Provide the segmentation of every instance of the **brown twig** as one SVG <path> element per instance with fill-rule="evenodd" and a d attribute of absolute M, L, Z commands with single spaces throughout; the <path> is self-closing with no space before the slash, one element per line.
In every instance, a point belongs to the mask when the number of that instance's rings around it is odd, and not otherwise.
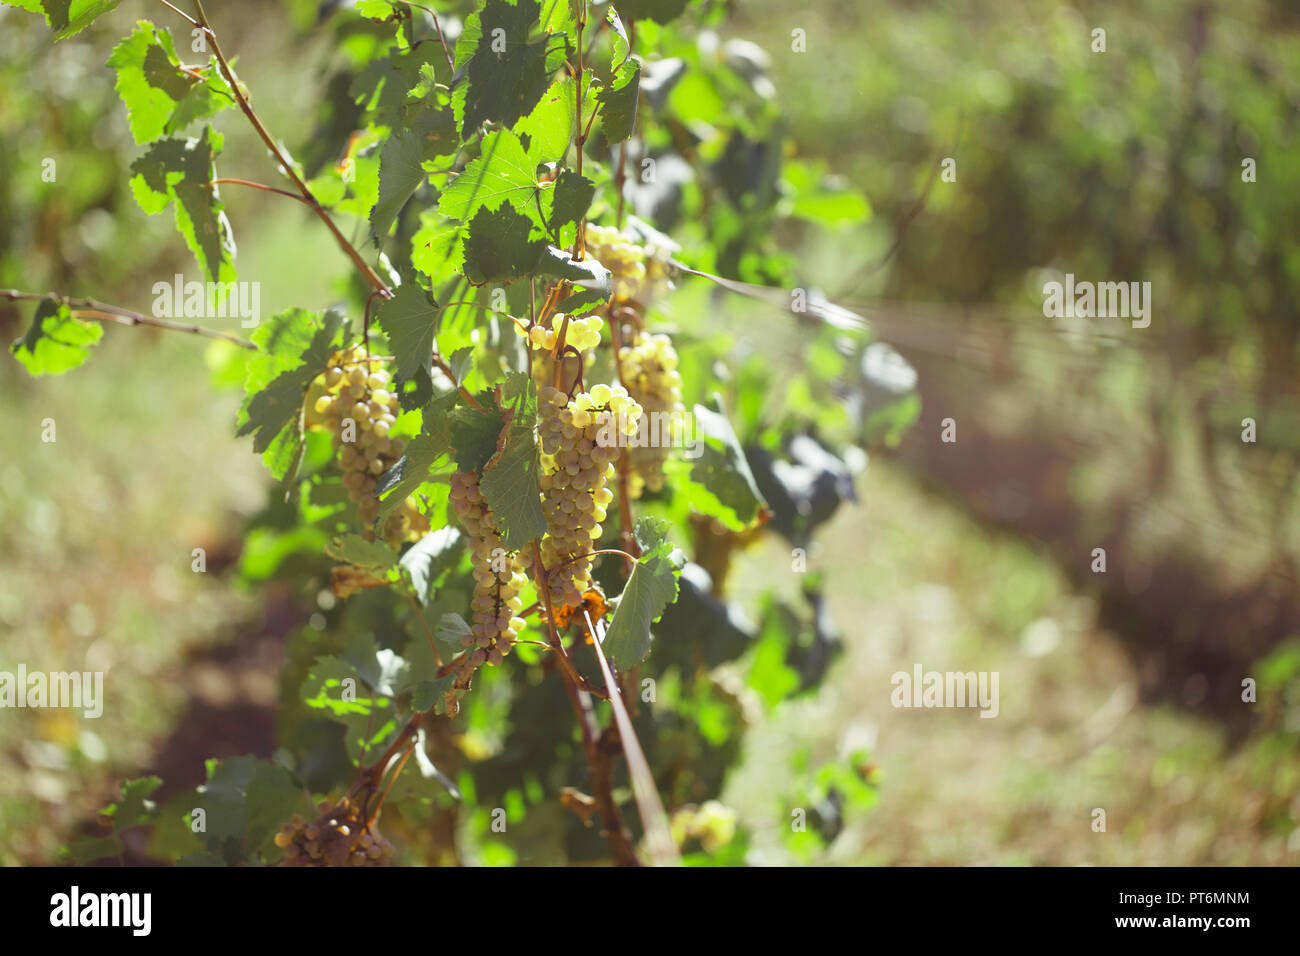
<path fill-rule="evenodd" d="M 342 250 L 353 262 L 371 286 L 387 298 L 392 295 L 391 289 L 345 237 L 293 167 L 258 116 L 239 84 L 204 11 L 202 0 L 195 0 L 197 16 L 192 22 L 211 40 L 213 54 L 226 81 L 231 88 L 237 103 L 277 162 L 307 203 L 331 232 Z"/>
<path fill-rule="evenodd" d="M 235 184 L 253 188 L 285 196 L 301 203 L 311 208 L 313 204 L 305 198 L 299 194 L 260 183 L 237 178 L 219 178 L 211 181 L 209 185 L 213 186 L 221 184 Z"/>
<path fill-rule="evenodd" d="M 0 290 L 0 299 L 11 301 L 36 301 L 52 299 L 86 317 L 128 325 L 142 325 L 204 336 L 226 341 L 245 349 L 256 350 L 256 345 L 248 340 L 225 332 L 191 324 L 180 323 L 147 315 L 117 306 L 106 304 L 93 299 L 62 296 L 51 293 L 34 293 L 15 290 Z"/>

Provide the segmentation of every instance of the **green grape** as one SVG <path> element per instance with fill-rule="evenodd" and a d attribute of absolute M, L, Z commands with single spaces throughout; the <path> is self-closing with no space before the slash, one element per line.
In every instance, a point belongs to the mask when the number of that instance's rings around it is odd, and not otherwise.
<path fill-rule="evenodd" d="M 372 527 L 378 516 L 379 501 L 375 494 L 378 478 L 398 461 L 404 452 L 404 442 L 389 435 L 400 409 L 397 393 L 389 389 L 390 377 L 383 369 L 371 370 L 373 363 L 360 347 L 353 347 L 331 355 L 330 364 L 323 376 L 325 391 L 312 405 L 325 429 L 332 434 L 334 447 L 341 448 L 340 459 L 344 484 L 357 511 L 366 538 L 373 539 Z M 420 511 L 415 497 L 408 497 L 388 518 L 382 530 L 384 538 L 391 546 L 423 537 L 430 529 L 427 517 Z"/>
<path fill-rule="evenodd" d="M 458 471 L 451 476 L 449 501 L 470 538 L 471 560 L 475 589 L 471 604 L 472 620 L 470 633 L 462 639 L 468 651 L 458 661 L 453 689 L 447 699 L 449 713 L 453 713 L 461 691 L 468 689 L 474 671 L 483 664 L 500 665 L 526 623 L 514 613 L 523 605 L 519 595 L 528 580 L 519 554 L 508 554 L 493 514 L 480 490 L 477 476 L 471 472 Z"/>
<path fill-rule="evenodd" d="M 597 385 L 571 399 L 558 389 L 547 386 L 538 393 L 542 502 L 548 528 L 540 543 L 542 562 L 546 570 L 551 605 L 578 607 L 591 583 L 591 556 L 601 535 L 605 513 L 601 503 L 613 500 L 605 485 L 613 476 L 619 441 L 629 427 L 634 431 L 642 410 L 620 386 Z"/>
<path fill-rule="evenodd" d="M 621 374 L 630 395 L 646 412 L 645 443 L 639 442 L 628 448 L 628 492 L 631 498 L 639 498 L 646 487 L 653 491 L 661 490 L 664 482 L 663 464 L 669 453 L 671 437 L 679 432 L 684 422 L 685 410 L 682 401 L 682 379 L 677 369 L 678 356 L 668 336 L 661 334 L 651 335 L 639 330 L 630 342 L 620 349 L 618 358 Z"/>

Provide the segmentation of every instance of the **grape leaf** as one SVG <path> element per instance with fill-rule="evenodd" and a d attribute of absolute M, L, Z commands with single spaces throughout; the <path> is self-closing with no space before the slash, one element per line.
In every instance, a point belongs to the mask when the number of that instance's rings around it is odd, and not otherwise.
<path fill-rule="evenodd" d="M 506 203 L 497 209 L 480 208 L 469 224 L 469 231 L 464 244 L 463 273 L 470 283 L 480 286 L 490 282 L 510 282 L 534 271 L 548 244 L 546 237 L 535 232 L 533 220 L 517 212 Z"/>
<path fill-rule="evenodd" d="M 641 69 L 639 61 L 631 60 L 619 67 L 611 84 L 599 93 L 602 129 L 605 139 L 611 144 L 621 142 L 631 136 L 635 128 Z"/>
<path fill-rule="evenodd" d="M 401 684 L 407 667 L 406 661 L 391 649 L 378 647 L 373 634 L 363 633 L 357 635 L 339 656 L 340 660 L 354 667 L 358 676 L 375 692 L 384 696 L 393 696 Z"/>
<path fill-rule="evenodd" d="M 405 282 L 397 290 L 392 298 L 381 302 L 376 315 L 377 321 L 387 334 L 393 349 L 397 374 L 401 379 L 410 379 L 421 369 L 430 368 L 434 339 L 437 328 L 437 307 L 431 296 L 414 282 Z"/>
<path fill-rule="evenodd" d="M 568 252 L 552 245 L 544 253 L 537 268 L 538 274 L 555 276 L 568 280 L 577 286 L 602 292 L 608 298 L 610 287 L 610 271 L 595 259 L 574 260 Z"/>
<path fill-rule="evenodd" d="M 210 850 L 219 854 L 228 865 L 238 864 L 247 855 L 254 858 L 258 851 L 272 851 L 270 842 L 279 826 L 296 812 L 309 811 L 310 805 L 307 796 L 283 767 L 251 756 L 241 756 L 221 760 L 211 759 L 206 762 L 208 781 L 198 788 L 197 806 L 205 810 L 206 829 L 202 835 Z"/>
<path fill-rule="evenodd" d="M 385 142 L 380 154 L 379 187 L 379 200 L 372 209 L 370 218 L 372 238 L 378 245 L 386 235 L 400 210 L 425 180 L 425 173 L 422 167 L 422 136 L 416 131 L 407 130 L 395 133 Z"/>
<path fill-rule="evenodd" d="M 396 556 L 386 544 L 376 541 L 368 541 L 359 534 L 349 533 L 334 539 L 326 549 L 326 553 L 332 558 L 363 569 L 384 571 L 396 564 Z"/>
<path fill-rule="evenodd" d="M 449 440 L 444 427 L 441 435 L 422 434 L 414 437 L 407 445 L 405 453 L 377 482 L 375 494 L 381 501 L 378 517 L 382 519 L 414 492 L 427 480 L 431 467 L 448 449 Z"/>
<path fill-rule="evenodd" d="M 122 798 L 99 811 L 99 815 L 107 820 L 112 828 L 109 836 L 84 838 L 72 841 L 62 849 L 61 856 L 77 864 L 85 864 L 109 857 L 121 855 L 125 850 L 119 835 L 127 829 L 150 822 L 155 816 L 156 806 L 149 796 L 163 784 L 159 777 L 151 776 L 122 782 L 120 790 Z"/>
<path fill-rule="evenodd" d="M 670 523 L 644 515 L 635 524 L 634 533 L 642 554 L 626 584 L 602 645 L 607 656 L 625 671 L 643 661 L 649 653 L 651 642 L 650 626 L 678 596 L 677 580 L 684 562 L 684 556 L 673 548 L 668 539 Z"/>
<path fill-rule="evenodd" d="M 511 409 L 511 419 L 504 448 L 485 470 L 480 482 L 480 489 L 503 535 L 503 546 L 510 551 L 520 550 L 546 531 L 547 526 L 540 502 L 540 461 L 534 429 L 537 400 L 536 388 L 531 379 L 523 373 L 514 373 L 502 387 L 502 403 Z"/>
<path fill-rule="evenodd" d="M 146 153 L 132 164 L 131 188 L 140 206 L 150 215 L 160 212 L 175 201 L 175 219 L 178 230 L 195 256 L 207 279 L 223 283 L 235 281 L 236 275 L 233 263 L 234 247 L 229 225 L 211 181 L 215 178 L 214 157 L 221 150 L 222 138 L 206 126 L 198 139 L 181 140 L 172 138 L 155 141 Z"/>
<path fill-rule="evenodd" d="M 90 349 L 98 343 L 104 333 L 100 323 L 73 318 L 67 305 L 52 298 L 45 298 L 39 303 L 31 325 L 25 335 L 11 343 L 10 350 L 15 357 L 33 376 L 62 374 L 80 365 L 89 357 Z"/>
<path fill-rule="evenodd" d="M 700 458 L 691 467 L 690 477 L 716 498 L 719 504 L 733 513 L 736 519 L 744 525 L 752 523 L 766 504 L 735 433 L 723 410 L 720 396 L 714 396 L 713 408 L 700 404 L 695 404 L 693 414 L 702 445 Z"/>
<path fill-rule="evenodd" d="M 459 470 L 478 473 L 496 453 L 502 430 L 505 424 L 505 415 L 496 408 L 489 391 L 480 396 L 479 402 L 482 408 L 478 409 L 462 406 L 453 410 L 448 417 L 450 436 L 456 462 Z"/>
<path fill-rule="evenodd" d="M 444 573 L 456 564 L 464 547 L 464 536 L 456 527 L 448 526 L 431 531 L 405 552 L 400 559 L 400 565 L 410 573 L 412 587 L 421 604 L 427 606 L 430 598 L 432 585 Z"/>
<path fill-rule="evenodd" d="M 576 84 L 573 76 L 565 75 L 554 81 L 529 114 L 513 126 L 514 131 L 522 137 L 527 135 L 529 143 L 527 151 L 536 165 L 562 160 L 567 153 L 576 131 Z M 583 96 L 582 117 L 585 128 L 597 107 L 598 89 L 592 71 L 586 70 L 583 76 Z"/>
<path fill-rule="evenodd" d="M 380 56 L 368 64 L 358 73 L 349 90 L 353 100 L 370 112 L 376 125 L 388 126 L 394 130 L 407 129 L 414 126 L 418 117 L 431 107 L 440 107 L 446 104 L 446 92 L 437 86 L 439 66 L 446 73 L 445 61 L 439 43 L 425 41 L 408 50 Z"/>
<path fill-rule="evenodd" d="M 442 714 L 445 710 L 445 694 L 450 690 L 455 678 L 451 674 L 440 679 L 419 681 L 414 687 L 411 700 L 411 709 L 417 713 L 425 713 L 431 710 Z"/>
<path fill-rule="evenodd" d="M 330 720 L 343 725 L 345 747 L 350 758 L 356 762 L 363 752 L 372 752 L 380 748 L 398 732 L 395 707 L 392 698 L 367 696 L 363 681 L 353 666 L 332 655 L 315 659 L 300 688 L 300 698 L 307 707 L 327 712 Z"/>
<path fill-rule="evenodd" d="M 473 44 L 473 51 L 466 66 L 459 107 L 462 112 L 461 133 L 467 140 L 484 121 L 491 120 L 509 128 L 531 110 L 545 92 L 549 76 L 559 65 L 565 47 L 559 43 L 560 59 L 555 59 L 555 45 L 550 34 L 530 39 L 531 27 L 539 21 L 538 0 L 488 0 L 483 8 L 468 20 L 462 37 L 457 46 L 457 68 L 463 51 Z"/>
<path fill-rule="evenodd" d="M 331 354 L 341 345 L 344 322 L 340 314 L 331 310 L 321 317 L 300 309 L 290 309 L 262 323 L 252 337 L 259 350 L 246 367 L 245 398 L 239 414 L 237 436 L 254 435 L 254 451 L 260 454 L 273 476 L 280 480 L 291 478 L 302 447 L 302 406 L 305 393 L 312 380 L 325 369 Z"/>
<path fill-rule="evenodd" d="M 567 168 L 560 172 L 554 186 L 552 203 L 547 223 L 553 235 L 558 233 L 565 225 L 578 222 L 586 215 L 595 193 L 595 183 Z"/>
<path fill-rule="evenodd" d="M 38 0 L 20 0 L 14 4 L 31 12 L 43 11 L 48 25 L 56 31 L 55 40 L 61 40 L 73 36 L 89 25 L 99 16 L 116 8 L 122 0 Z"/>
<path fill-rule="evenodd" d="M 214 63 L 210 66 L 206 77 L 182 70 L 169 32 L 158 28 L 146 21 L 138 21 L 136 30 L 115 47 L 106 64 L 117 71 L 116 89 L 127 107 L 130 130 L 137 143 L 149 142 L 165 134 L 176 133 L 193 121 L 210 117 L 235 101 Z"/>
<path fill-rule="evenodd" d="M 521 211 L 534 201 L 540 186 L 537 174 L 537 164 L 529 157 L 517 136 L 507 129 L 489 134 L 484 138 L 480 155 L 466 166 L 465 170 L 445 188 L 439 202 L 439 211 L 451 219 L 470 219 L 481 206 L 496 208 L 504 201 Z"/>
<path fill-rule="evenodd" d="M 612 31 L 611 71 L 616 73 L 620 67 L 624 64 L 630 55 L 631 45 L 626 28 L 618 12 L 611 6 L 606 14 L 606 20 Z"/>
<path fill-rule="evenodd" d="M 445 644 L 456 647 L 463 646 L 463 637 L 472 634 L 471 628 L 459 614 L 449 613 L 441 616 L 439 622 L 435 628 L 435 639 Z"/>

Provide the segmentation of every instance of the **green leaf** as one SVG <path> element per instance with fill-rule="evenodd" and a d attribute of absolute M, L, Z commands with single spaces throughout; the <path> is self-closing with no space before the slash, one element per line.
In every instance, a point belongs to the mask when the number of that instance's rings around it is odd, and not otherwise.
<path fill-rule="evenodd" d="M 343 725 L 345 747 L 350 758 L 355 762 L 363 752 L 374 752 L 376 747 L 380 748 L 397 733 L 396 711 L 391 697 L 367 697 L 362 688 L 364 683 L 353 666 L 335 656 L 316 658 L 301 686 L 300 698 L 307 707 L 326 712 L 330 720 Z"/>
<path fill-rule="evenodd" d="M 644 516 L 636 521 L 634 533 L 642 554 L 628 580 L 602 645 L 607 656 L 625 671 L 643 661 L 649 653 L 651 642 L 650 626 L 678 596 L 677 578 L 684 563 L 684 557 L 672 548 L 667 536 L 672 525 L 659 519 Z"/>
<path fill-rule="evenodd" d="M 402 682 L 407 665 L 406 661 L 391 649 L 378 647 L 373 634 L 358 634 L 339 657 L 344 663 L 354 666 L 357 674 L 367 686 L 382 696 L 393 696 Z"/>
<path fill-rule="evenodd" d="M 175 219 L 178 230 L 195 256 L 207 279 L 224 283 L 235 281 L 236 275 L 233 263 L 234 247 L 228 223 L 215 190 L 210 184 L 215 177 L 214 158 L 221 146 L 222 138 L 206 126 L 198 139 L 163 139 L 152 143 L 147 152 L 133 163 L 131 187 L 137 201 L 147 214 L 156 214 L 175 201 Z"/>
<path fill-rule="evenodd" d="M 328 555 L 337 560 L 363 569 L 384 571 L 396 564 L 396 554 L 385 544 L 378 541 L 368 541 L 359 534 L 351 533 L 335 538 L 325 550 Z"/>
<path fill-rule="evenodd" d="M 689 0 L 620 0 L 618 6 L 622 15 L 632 20 L 648 19 L 660 24 L 664 24 L 681 15 L 687 7 Z"/>
<path fill-rule="evenodd" d="M 432 297 L 415 283 L 407 281 L 399 287 L 392 298 L 381 302 L 376 314 L 377 321 L 387 334 L 393 349 L 398 377 L 409 380 L 421 369 L 429 370 L 434 339 L 437 328 L 437 307 Z"/>
<path fill-rule="evenodd" d="M 459 614 L 449 613 L 441 616 L 439 622 L 435 628 L 435 639 L 447 645 L 459 648 L 463 645 L 463 638 L 472 633 L 471 628 Z"/>
<path fill-rule="evenodd" d="M 439 211 L 448 218 L 469 219 L 483 206 L 494 209 L 506 201 L 520 212 L 534 202 L 540 186 L 537 174 L 537 164 L 526 152 L 518 137 L 508 129 L 487 135 L 484 139 L 480 156 L 468 164 L 463 172 L 445 188 L 439 202 Z"/>
<path fill-rule="evenodd" d="M 117 71 L 116 89 L 127 107 L 131 132 L 137 142 L 149 142 L 163 135 L 178 132 L 190 123 L 213 115 L 235 102 L 214 61 L 204 78 L 182 70 L 169 32 L 158 28 L 146 21 L 138 21 L 136 30 L 116 46 L 106 64 Z"/>
<path fill-rule="evenodd" d="M 423 149 L 421 133 L 410 130 L 394 133 L 383 145 L 380 156 L 379 183 L 379 200 L 372 209 L 370 218 L 372 239 L 378 244 L 387 234 L 399 211 L 425 180 L 425 173 L 421 165 Z"/>
<path fill-rule="evenodd" d="M 262 323 L 251 337 L 259 350 L 246 367 L 245 398 L 239 414 L 237 436 L 254 435 L 254 452 L 261 454 L 271 474 L 279 480 L 291 477 L 302 448 L 302 407 L 305 394 L 312 380 L 326 368 L 330 355 L 342 344 L 343 317 L 333 310 L 320 317 L 301 309 L 290 309 Z"/>
<path fill-rule="evenodd" d="M 378 517 L 384 518 L 398 505 L 418 489 L 428 478 L 432 465 L 449 449 L 449 440 L 444 426 L 440 435 L 422 434 L 414 437 L 407 445 L 405 453 L 393 467 L 381 477 L 376 487 L 376 493 L 381 502 Z"/>
<path fill-rule="evenodd" d="M 40 5 L 43 9 L 49 26 L 56 31 L 56 40 L 62 40 L 74 35 L 92 23 L 97 17 L 114 9 L 119 5 L 120 0 L 42 0 Z M 24 3 L 19 5 L 30 11 L 34 11 L 36 4 Z"/>
<path fill-rule="evenodd" d="M 562 170 L 555 183 L 553 194 L 553 200 L 547 223 L 553 234 L 557 234 L 567 224 L 579 222 L 587 213 L 595 194 L 595 183 L 567 168 Z"/>
<path fill-rule="evenodd" d="M 537 274 L 555 276 L 567 280 L 580 287 L 601 292 L 608 298 L 610 287 L 610 271 L 595 259 L 574 260 L 568 252 L 552 245 L 544 253 L 537 267 Z"/>
<path fill-rule="evenodd" d="M 639 61 L 630 60 L 619 67 L 611 84 L 599 94 L 599 101 L 602 107 L 601 116 L 603 134 L 610 144 L 621 142 L 631 136 L 635 128 L 641 69 Z"/>
<path fill-rule="evenodd" d="M 703 444 L 701 456 L 693 465 L 690 472 L 691 479 L 706 490 L 743 525 L 749 525 L 758 517 L 759 509 L 766 506 L 735 432 L 722 409 L 721 398 L 715 395 L 712 408 L 696 403 L 693 412 L 696 426 Z"/>
<path fill-rule="evenodd" d="M 507 550 L 518 551 L 543 534 L 547 526 L 540 502 L 540 460 L 534 429 L 537 399 L 535 386 L 530 378 L 521 373 L 515 373 L 502 388 L 503 402 L 509 403 L 516 395 L 518 400 L 514 410 L 504 449 L 484 472 L 480 482 L 480 489 L 503 535 L 503 545 Z"/>
<path fill-rule="evenodd" d="M 99 323 L 74 318 L 66 305 L 52 298 L 45 298 L 39 303 L 30 327 L 25 335 L 11 344 L 10 349 L 15 358 L 34 376 L 62 374 L 80 365 L 89 357 L 90 351 L 101 339 L 104 330 Z"/>
<path fill-rule="evenodd" d="M 441 575 L 452 568 L 458 561 L 465 546 L 464 535 L 452 525 L 431 531 L 405 552 L 400 559 L 400 564 L 410 575 L 413 590 L 422 605 L 428 606 L 432 585 Z"/>
<path fill-rule="evenodd" d="M 531 110 L 545 92 L 549 76 L 560 63 L 550 64 L 548 54 L 555 49 L 549 34 L 531 40 L 532 26 L 538 22 L 539 6 L 536 0 L 489 0 L 474 18 L 476 34 L 467 20 L 464 40 L 475 44 L 465 74 L 466 84 L 463 95 L 462 137 L 468 139 L 483 122 L 491 120 L 509 128 Z M 463 44 L 457 42 L 458 66 Z"/>
<path fill-rule="evenodd" d="M 576 82 L 572 76 L 565 75 L 553 82 L 531 112 L 512 127 L 516 133 L 529 138 L 528 153 L 536 165 L 563 160 L 576 133 Z M 597 107 L 598 91 L 592 71 L 588 70 L 584 72 L 582 117 L 584 128 Z"/>
<path fill-rule="evenodd" d="M 490 392 L 483 392 L 479 398 L 481 409 L 462 406 L 452 410 L 448 419 L 454 458 L 460 471 L 480 473 L 483 468 L 496 453 L 502 430 L 505 425 L 505 414 L 494 407 Z"/>
<path fill-rule="evenodd" d="M 606 21 L 612 30 L 612 42 L 611 71 L 616 72 L 626 61 L 630 55 L 631 43 L 625 26 L 618 12 L 611 6 L 606 14 Z"/>
<path fill-rule="evenodd" d="M 533 221 L 517 212 L 508 205 L 503 205 L 498 209 L 481 208 L 470 222 L 468 235 L 465 241 L 463 271 L 466 278 L 474 285 L 483 285 L 490 282 L 509 282 L 535 271 L 538 262 L 548 245 L 547 237 L 535 233 Z"/>
<path fill-rule="evenodd" d="M 157 809 L 155 803 L 148 797 L 162 785 L 162 780 L 155 776 L 124 781 L 120 788 L 121 799 L 100 810 L 100 816 L 107 818 L 111 826 L 111 832 L 108 836 L 79 839 L 71 842 L 61 850 L 61 856 L 74 863 L 83 865 L 102 859 L 121 855 L 125 850 L 119 836 L 122 832 L 132 827 L 148 823 L 154 819 Z"/>
<path fill-rule="evenodd" d="M 411 709 L 418 713 L 425 713 L 431 710 L 440 713 L 445 709 L 445 694 L 450 690 L 455 678 L 452 674 L 442 678 L 421 681 L 414 686 L 411 701 Z"/>
<path fill-rule="evenodd" d="M 584 289 L 574 293 L 564 299 L 556 305 L 555 311 L 560 314 L 576 317 L 588 314 L 601 307 L 609 301 L 610 293 L 597 290 L 588 290 Z"/>
<path fill-rule="evenodd" d="M 448 100 L 445 88 L 438 85 L 439 68 L 448 82 L 446 63 L 439 43 L 431 39 L 408 50 L 377 57 L 357 74 L 349 90 L 353 99 L 372 114 L 374 125 L 389 126 L 393 130 L 415 128 L 419 123 L 418 118 L 429 108 L 443 108 Z"/>
<path fill-rule="evenodd" d="M 210 849 L 220 854 L 229 866 L 239 862 L 247 855 L 253 858 L 259 850 L 270 850 L 269 844 L 279 826 L 296 812 L 310 809 L 306 795 L 284 768 L 251 756 L 242 756 L 219 760 L 207 760 L 208 781 L 198 788 L 197 806 L 205 810 L 206 820 L 204 838 Z"/>

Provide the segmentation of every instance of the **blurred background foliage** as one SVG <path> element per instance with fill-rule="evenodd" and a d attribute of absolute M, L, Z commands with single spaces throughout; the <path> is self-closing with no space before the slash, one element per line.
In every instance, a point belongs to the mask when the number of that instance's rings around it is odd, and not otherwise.
<path fill-rule="evenodd" d="M 858 311 L 912 366 L 766 305 L 687 278 L 654 318 L 678 338 L 687 388 L 715 375 L 780 533 L 759 538 L 696 521 L 681 604 L 666 616 L 648 666 L 665 706 L 638 713 L 639 730 L 690 863 L 1294 864 L 1300 851 L 1300 604 L 1296 470 L 1299 442 L 1300 17 L 1286 2 L 1005 3 L 693 3 L 685 21 L 641 36 L 657 48 L 642 94 L 665 121 L 633 147 L 659 174 L 630 193 L 630 209 L 673 236 L 691 266 L 755 284 L 817 291 Z M 0 661 L 41 660 L 47 670 L 111 666 L 117 707 L 96 722 L 59 712 L 0 712 L 0 862 L 50 862 L 65 840 L 87 832 L 122 778 L 155 772 L 167 782 L 157 799 L 179 811 L 213 755 L 322 752 L 329 730 L 295 705 L 312 657 L 341 651 L 355 632 L 398 633 L 410 624 L 369 593 L 335 605 L 318 530 L 299 527 L 231 427 L 238 395 L 197 385 L 237 383 L 228 352 L 195 339 L 110 327 L 94 360 L 62 380 L 29 379 L 13 361 L 0 362 L 0 388 L 14 424 L 0 442 Z M 0 286 L 86 295 L 144 310 L 153 282 L 192 267 L 165 217 L 145 218 L 125 188 L 134 147 L 103 59 L 145 4 L 131 4 L 57 47 L 37 18 L 0 6 Z M 556 797 L 586 775 L 566 701 L 503 670 L 484 675 L 455 731 L 429 745 L 462 801 L 408 772 L 409 799 L 383 821 L 416 860 L 497 864 L 601 860 L 604 842 Z M 328 172 L 349 129 L 345 94 L 371 28 L 345 25 L 337 3 L 232 3 L 214 14 L 270 127 L 314 174 Z M 263 310 L 356 303 L 345 261 L 299 210 L 225 189 L 242 278 L 262 281 Z M 1150 329 L 1059 327 L 1042 316 L 1042 283 L 1067 272 L 1091 281 L 1151 281 L 1155 299 Z M 889 675 L 919 660 L 927 669 L 1000 672 L 1001 716 L 891 708 Z M 222 174 L 265 178 L 266 154 L 246 126 L 226 118 Z M 151 835 L 127 833 L 131 861 L 185 848 L 175 812 Z M 297 771 L 315 791 L 338 787 L 346 767 L 340 755 Z M 0 330 L 16 338 L 29 312 L 3 305 Z M 496 806 L 521 822 L 503 839 L 488 826 Z M 44 417 L 59 422 L 55 446 L 33 438 Z M 209 574 L 190 574 L 190 550 L 208 548 Z M 393 261 L 403 257 L 415 221 L 399 223 Z M 935 179 L 942 158 L 956 159 L 956 182 Z M 1258 703 L 1240 701 L 1244 677 L 1258 681 Z M 57 183 L 40 181 L 43 158 L 57 158 Z M 1242 418 L 1258 421 L 1258 442 L 1241 442 Z M 1108 812 L 1108 834 L 1091 832 L 1094 807 Z M 952 417 L 958 442 L 940 442 L 940 421 Z M 1242 159 L 1257 160 L 1257 182 L 1242 182 Z M 1091 571 L 1095 547 L 1107 549 L 1106 574 Z M 1091 51 L 1094 28 L 1106 29 L 1106 53 Z"/>

